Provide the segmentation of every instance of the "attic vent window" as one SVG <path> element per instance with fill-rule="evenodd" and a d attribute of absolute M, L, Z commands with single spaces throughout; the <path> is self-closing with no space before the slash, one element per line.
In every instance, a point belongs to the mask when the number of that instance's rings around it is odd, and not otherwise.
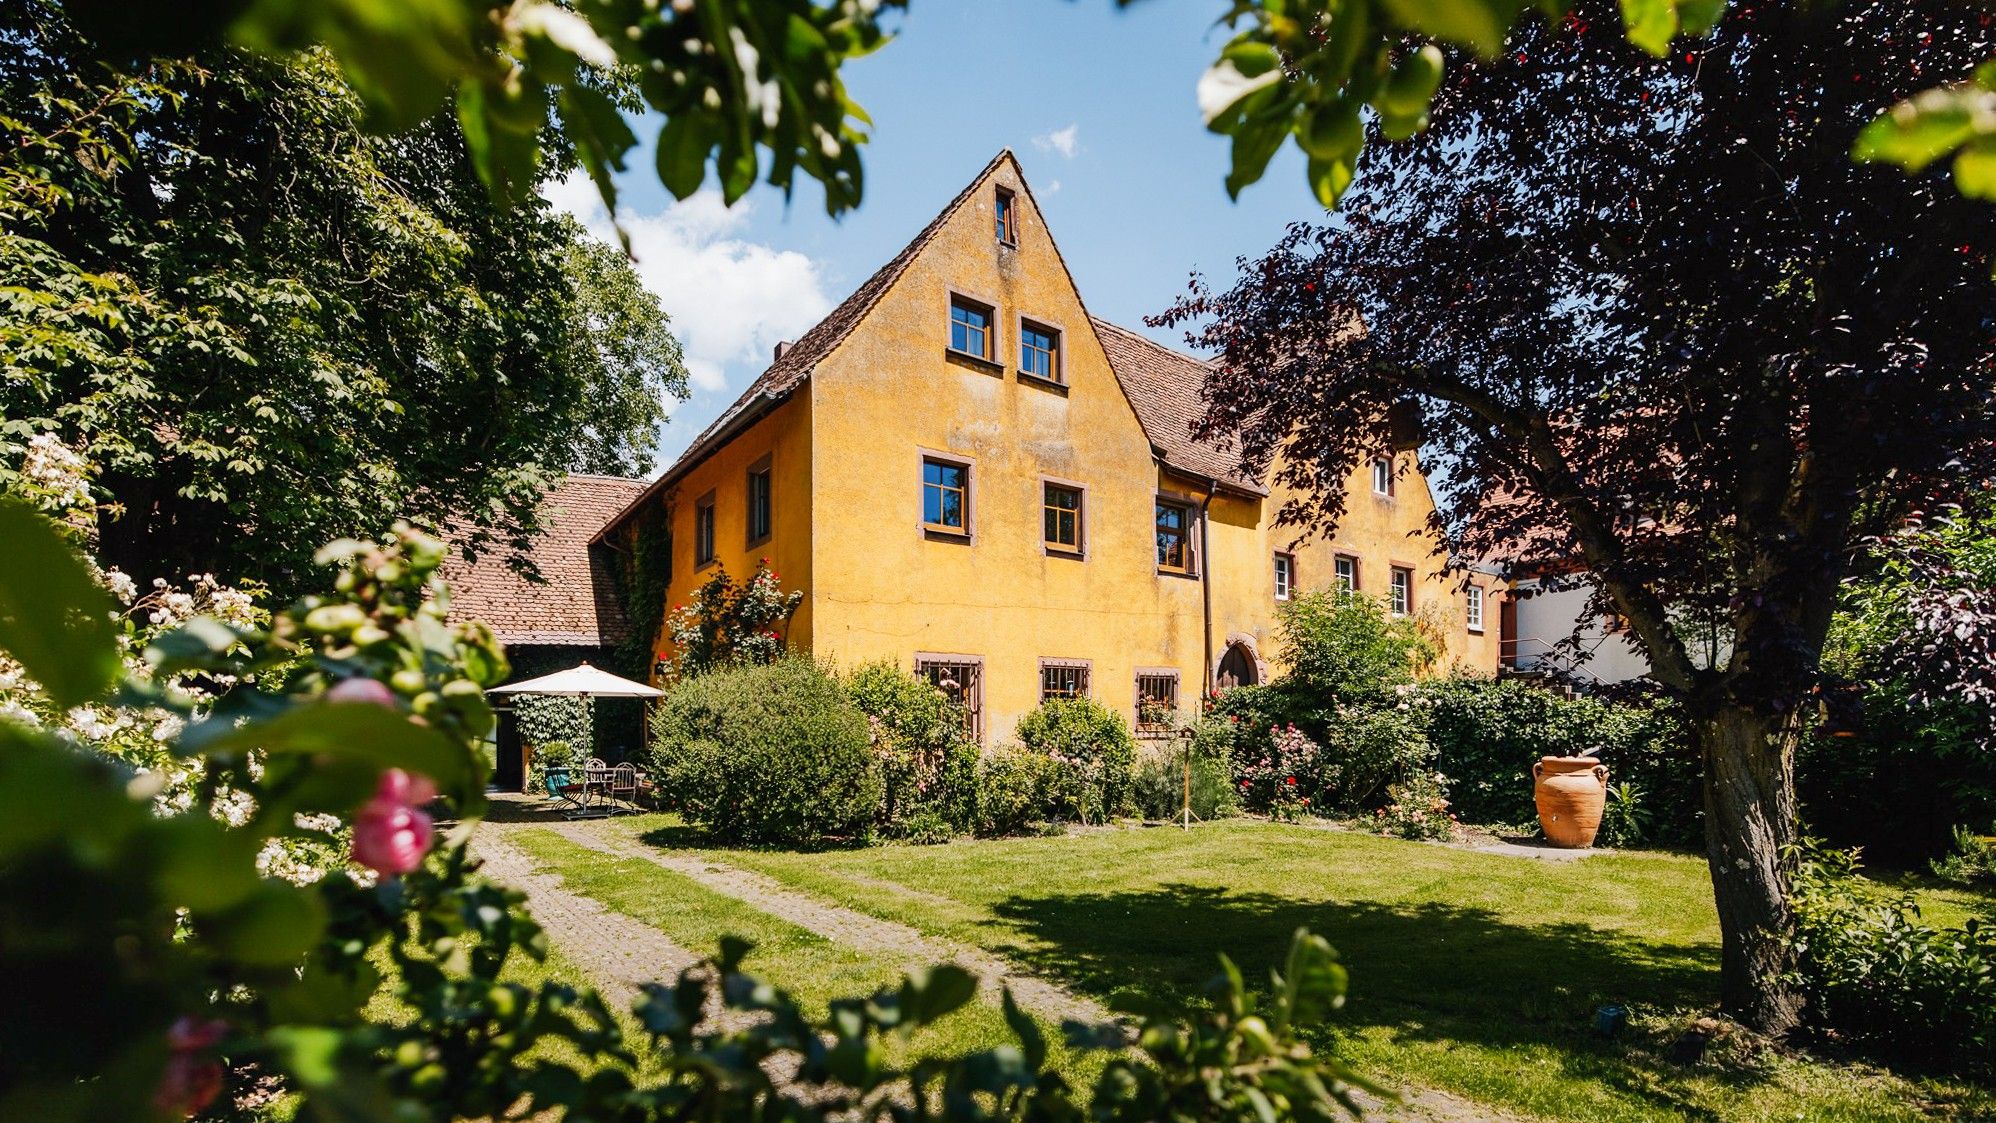
<path fill-rule="evenodd" d="M 790 341 L 779 341 L 774 346 L 774 360 L 780 361 L 791 348 L 794 344 Z"/>
<path fill-rule="evenodd" d="M 1002 244 L 1008 246 L 1017 246 L 1017 240 L 1015 195 L 1009 190 L 1000 186 L 995 193 L 995 232 L 997 240 Z"/>

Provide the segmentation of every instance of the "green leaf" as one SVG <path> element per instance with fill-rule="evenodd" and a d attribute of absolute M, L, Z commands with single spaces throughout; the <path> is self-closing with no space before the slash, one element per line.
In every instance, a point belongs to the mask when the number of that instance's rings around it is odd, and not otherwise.
<path fill-rule="evenodd" d="M 211 940 L 213 949 L 246 964 L 279 967 L 297 965 L 320 938 L 326 923 L 325 907 L 315 893 L 283 882 L 262 881 L 250 896 L 227 910 L 204 917 L 197 914 L 197 927 Z"/>
<path fill-rule="evenodd" d="M 145 650 L 145 659 L 161 674 L 171 674 L 192 669 L 206 669 L 214 667 L 217 660 L 238 643 L 242 637 L 236 630 L 218 620 L 208 617 L 198 617 L 156 638 Z"/>
<path fill-rule="evenodd" d="M 1687 35 L 1702 36 L 1710 34 L 1725 11 L 1727 0 L 1678 0 L 1677 7 L 1682 32 Z"/>
<path fill-rule="evenodd" d="M 1036 1071 L 1043 1068 L 1046 1061 L 1047 1047 L 1044 1035 L 1036 1022 L 1019 1007 L 1010 988 L 1006 987 L 1002 992 L 1001 1008 L 1005 1021 L 1020 1041 L 1023 1054 L 1029 1067 Z"/>
<path fill-rule="evenodd" d="M 1402 26 L 1426 35 L 1467 46 L 1488 58 L 1500 51 L 1519 10 L 1517 3 L 1506 0 L 1384 0 L 1386 9 Z"/>
<path fill-rule="evenodd" d="M 58 707 L 69 708 L 101 696 L 115 679 L 120 669 L 111 618 L 114 603 L 87 566 L 45 516 L 16 500 L 0 498 L 0 596 L 0 646 L 26 669 Z"/>
<path fill-rule="evenodd" d="M 1654 56 L 1662 57 L 1668 53 L 1671 42 L 1679 30 L 1679 16 L 1676 0 L 1620 0 L 1626 35 L 1630 42 Z"/>
<path fill-rule="evenodd" d="M 1953 169 L 1958 189 L 1966 196 L 1996 203 L 1996 138 L 1985 137 L 1964 147 L 1954 160 Z"/>
<path fill-rule="evenodd" d="M 208 756 L 260 749 L 272 754 L 312 754 L 343 761 L 361 761 L 382 769 L 395 767 L 429 776 L 444 791 L 465 799 L 477 794 L 465 790 L 474 773 L 468 752 L 433 729 L 417 725 L 397 709 L 363 703 L 317 703 L 298 706 L 271 720 L 248 724 L 213 737 L 192 737 L 192 743 Z"/>
<path fill-rule="evenodd" d="M 1862 128 L 1853 146 L 1854 160 L 1891 162 L 1916 173 L 1977 135 L 1974 107 L 1979 99 L 1996 100 L 1996 95 L 1967 86 L 1929 90 L 1900 103 Z"/>
<path fill-rule="evenodd" d="M 343 1037 L 337 1030 L 325 1027 L 292 1025 L 273 1028 L 267 1035 L 268 1042 L 276 1049 L 287 1072 L 306 1088 L 327 1087 L 337 1083 L 341 1075 L 338 1063 Z"/>
<path fill-rule="evenodd" d="M 705 179 L 705 164 L 709 149 L 702 123 L 691 108 L 672 115 L 661 131 L 655 155 L 660 182 L 678 199 L 685 199 L 697 191 Z"/>
<path fill-rule="evenodd" d="M 969 972 L 952 964 L 943 964 L 909 973 L 903 984 L 901 1004 L 905 1019 L 914 1025 L 929 1024 L 965 1005 L 975 997 L 978 979 Z"/>

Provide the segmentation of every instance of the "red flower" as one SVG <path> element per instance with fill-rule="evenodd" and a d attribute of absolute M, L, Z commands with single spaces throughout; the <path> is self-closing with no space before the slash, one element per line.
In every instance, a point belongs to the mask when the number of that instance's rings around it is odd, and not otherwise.
<path fill-rule="evenodd" d="M 1286 778 L 1285 783 L 1289 786 L 1295 787 L 1297 780 L 1292 776 Z"/>
<path fill-rule="evenodd" d="M 206 1054 L 219 1043 L 226 1031 L 226 1023 L 183 1016 L 174 1022 L 167 1034 L 171 1053 L 153 1096 L 154 1103 L 161 1113 L 178 1118 L 190 1117 L 204 1110 L 221 1091 L 224 1075 L 221 1065 Z"/>

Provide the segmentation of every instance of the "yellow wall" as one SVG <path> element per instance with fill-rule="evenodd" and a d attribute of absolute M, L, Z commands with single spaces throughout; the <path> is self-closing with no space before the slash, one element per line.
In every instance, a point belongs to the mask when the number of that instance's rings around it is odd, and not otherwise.
<path fill-rule="evenodd" d="M 1039 703 L 1040 658 L 1088 660 L 1093 697 L 1133 719 L 1136 672 L 1177 669 L 1182 708 L 1194 707 L 1209 672 L 1201 581 L 1157 571 L 1153 530 L 1158 495 L 1205 501 L 1207 483 L 1159 467 L 1015 164 L 1005 159 L 977 185 L 853 331 L 826 356 L 792 399 L 689 473 L 671 491 L 674 565 L 667 606 L 682 604 L 706 573 L 692 567 L 694 503 L 711 488 L 717 492 L 719 559 L 740 577 L 766 554 L 788 587 L 808 591 L 790 639 L 845 667 L 883 658 L 909 670 L 918 652 L 981 658 L 986 743 L 1009 741 L 1018 718 Z M 1274 555 L 1295 535 L 1271 524 L 1281 501 L 1220 494 L 1211 499 L 1201 565 L 1211 585 L 1212 661 L 1237 639 L 1275 671 Z M 1461 629 L 1460 596 L 1436 578 L 1422 531 L 1433 503 L 1419 474 L 1401 478 L 1395 502 L 1374 504 L 1367 484 L 1332 542 L 1296 546 L 1301 588 L 1327 587 L 1335 547 L 1361 556 L 1367 591 L 1383 592 L 1388 560 L 1411 562 L 1422 576 L 1417 602 L 1453 605 L 1450 656 L 1494 672 L 1497 614 L 1487 606 L 1488 654 Z M 971 532 L 966 541 L 937 537 L 921 527 L 921 461 L 925 451 L 971 463 Z M 995 306 L 1000 365 L 974 364 L 946 355 L 952 290 Z M 1085 487 L 1084 557 L 1051 556 L 1042 548 L 1042 484 L 1047 478 Z M 1018 322 L 1021 315 L 1061 329 L 1066 390 L 1049 389 L 1018 376 Z M 745 474 L 750 464 L 771 451 L 776 472 L 774 542 L 744 550 Z M 994 188 L 1001 183 L 1015 192 L 1019 244 L 1003 248 L 994 237 Z"/>
<path fill-rule="evenodd" d="M 1432 639 L 1439 640 L 1444 652 L 1433 670 L 1444 673 L 1457 664 L 1478 674 L 1495 675 L 1498 665 L 1500 580 L 1487 574 L 1467 574 L 1468 583 L 1484 589 L 1483 628 L 1480 634 L 1467 630 L 1463 573 L 1441 574 L 1444 559 L 1438 552 L 1428 522 L 1436 506 L 1414 452 L 1400 452 L 1394 458 L 1395 481 L 1392 496 L 1376 495 L 1369 463 L 1355 471 L 1347 483 L 1347 507 L 1333 534 L 1295 542 L 1296 528 L 1277 528 L 1271 549 L 1288 549 L 1297 556 L 1297 582 L 1304 591 L 1330 588 L 1335 578 L 1334 557 L 1342 553 L 1358 558 L 1361 592 L 1385 599 L 1389 594 L 1390 569 L 1397 565 L 1414 571 L 1413 611 Z M 1279 486 L 1269 502 L 1276 511 L 1294 492 Z"/>
<path fill-rule="evenodd" d="M 800 391 L 692 469 L 661 497 L 669 510 L 672 562 L 666 597 L 667 613 L 689 601 L 694 590 L 709 577 L 717 564 L 739 582 L 748 578 L 765 557 L 785 589 L 804 589 L 807 596 L 792 619 L 789 634 L 794 641 L 808 641 L 813 608 L 812 506 L 811 397 Z M 747 472 L 765 456 L 770 457 L 772 519 L 769 540 L 752 546 L 747 541 Z M 713 491 L 716 511 L 715 562 L 696 566 L 694 516 L 699 498 Z M 669 648 L 661 635 L 653 650 Z"/>
<path fill-rule="evenodd" d="M 1039 658 L 1090 659 L 1091 693 L 1116 709 L 1133 709 L 1135 667 L 1176 667 L 1187 704 L 1199 688 L 1203 660 L 1198 581 L 1156 573 L 1152 532 L 1157 485 L 1149 443 L 1119 386 L 1033 202 L 1009 162 L 992 175 L 1018 193 L 1019 245 L 1005 249 L 994 238 L 994 184 L 980 184 L 881 300 L 866 321 L 818 367 L 812 381 L 817 476 L 813 647 L 844 665 L 884 658 L 908 668 L 918 651 L 983 657 L 986 740 L 1008 740 L 1019 716 L 1039 703 Z M 920 462 L 924 450 L 959 456 L 972 462 L 971 534 L 968 543 L 934 538 L 922 530 Z M 997 307 L 999 370 L 946 358 L 951 288 Z M 1084 486 L 1084 558 L 1049 556 L 1041 546 L 1043 476 Z M 1018 378 L 1018 318 L 1023 314 L 1061 329 L 1067 389 L 1063 394 Z"/>

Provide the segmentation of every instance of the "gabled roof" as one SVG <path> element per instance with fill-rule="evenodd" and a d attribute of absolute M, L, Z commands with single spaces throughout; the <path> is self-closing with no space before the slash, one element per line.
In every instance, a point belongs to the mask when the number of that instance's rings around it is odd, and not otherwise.
<path fill-rule="evenodd" d="M 1095 317 L 1091 319 L 1110 364 L 1159 459 L 1169 468 L 1214 481 L 1217 485 L 1259 498 L 1269 495 L 1267 487 L 1241 470 L 1238 456 L 1210 442 L 1194 439 L 1193 426 L 1205 411 L 1201 393 L 1209 368 L 1205 363 L 1154 342 L 1138 333 Z"/>
<path fill-rule="evenodd" d="M 1012 151 L 1004 148 L 899 252 L 820 321 L 791 344 L 743 392 L 740 397 L 699 434 L 667 470 L 602 528 L 603 533 L 622 520 L 623 516 L 665 490 L 733 436 L 737 427 L 760 416 L 763 408 L 779 403 L 808 378 L 816 366 L 846 339 L 987 177 L 1007 160 L 1017 164 Z"/>
<path fill-rule="evenodd" d="M 451 593 L 450 621 L 483 620 L 503 643 L 524 645 L 607 646 L 622 642 L 631 632 L 606 562 L 589 548 L 599 531 L 644 490 L 645 480 L 573 473 L 543 497 L 543 529 L 528 553 L 543 582 L 532 581 L 509 565 L 507 552 L 496 548 L 482 553 L 474 564 L 455 551 L 442 568 Z"/>

